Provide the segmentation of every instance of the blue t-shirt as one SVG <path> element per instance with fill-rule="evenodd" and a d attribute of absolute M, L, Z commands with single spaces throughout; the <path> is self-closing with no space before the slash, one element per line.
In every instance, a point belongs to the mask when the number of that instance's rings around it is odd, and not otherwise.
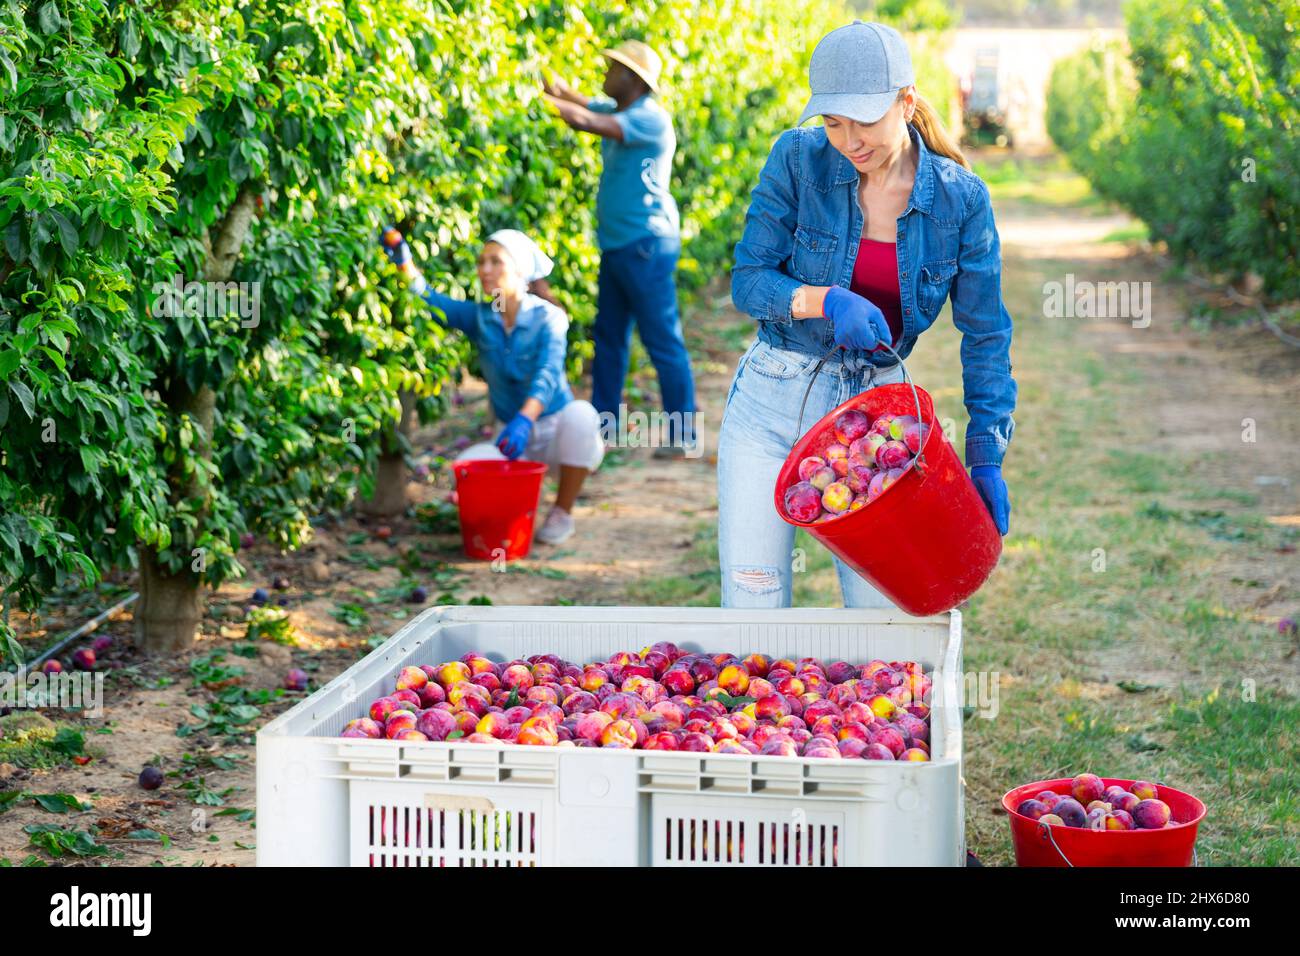
<path fill-rule="evenodd" d="M 544 407 L 543 416 L 557 412 L 573 400 L 565 369 L 568 319 L 563 309 L 531 293 L 524 293 L 512 332 L 506 333 L 501 313 L 493 310 L 490 303 L 454 299 L 428 287 L 421 298 L 446 316 L 446 325 L 462 331 L 479 350 L 481 370 L 489 389 L 489 399 L 497 419 L 507 423 L 519 411 L 528 397 L 536 398 Z"/>
<path fill-rule="evenodd" d="M 618 111 L 616 101 L 602 97 L 591 99 L 587 105 L 591 111 L 611 114 L 623 130 L 623 142 L 604 136 L 601 144 L 603 166 L 597 200 L 597 237 L 600 250 L 614 249 L 630 244 L 646 236 L 679 236 L 679 210 L 669 190 L 676 141 L 670 116 L 656 99 L 647 92 L 624 110 Z"/>

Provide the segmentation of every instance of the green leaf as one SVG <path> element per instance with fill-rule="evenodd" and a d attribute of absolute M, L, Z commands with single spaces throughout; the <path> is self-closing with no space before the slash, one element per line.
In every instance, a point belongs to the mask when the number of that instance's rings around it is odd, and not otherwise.
<path fill-rule="evenodd" d="M 1159 689 L 1160 685 L 1156 684 L 1147 684 L 1129 680 L 1122 680 L 1116 683 L 1119 688 L 1129 693 L 1140 693 L 1149 690 Z"/>
<path fill-rule="evenodd" d="M 29 387 L 22 381 L 15 380 L 10 382 L 10 388 L 17 397 L 29 419 L 35 421 L 35 398 Z"/>
<path fill-rule="evenodd" d="M 0 66 L 2 66 L 9 81 L 11 91 L 16 91 L 18 86 L 18 79 L 16 69 L 11 59 L 4 51 L 0 50 Z"/>
<path fill-rule="evenodd" d="M 54 0 L 50 0 L 38 10 L 38 24 L 41 31 L 47 35 L 55 33 L 61 28 L 63 20 L 57 4 Z"/>
<path fill-rule="evenodd" d="M 1164 745 L 1157 741 L 1151 739 L 1140 733 L 1129 734 L 1125 739 L 1125 748 L 1134 753 L 1145 753 L 1161 751 L 1165 749 Z"/>
<path fill-rule="evenodd" d="M 87 473 L 92 475 L 98 472 L 102 458 L 102 452 L 97 448 L 86 445 L 82 445 L 79 450 L 81 460 L 83 468 Z"/>
<path fill-rule="evenodd" d="M 241 704 L 230 708 L 230 716 L 232 723 L 241 724 L 247 723 L 260 715 L 260 709 L 254 706 L 245 704 Z"/>
<path fill-rule="evenodd" d="M 77 251 L 79 244 L 79 237 L 77 229 L 73 224 L 64 214 L 52 210 L 51 215 L 57 227 L 59 242 L 66 256 L 72 257 Z"/>
<path fill-rule="evenodd" d="M 228 157 L 228 171 L 231 178 L 237 183 L 243 182 L 250 174 L 251 170 L 243 152 L 237 142 Z"/>
<path fill-rule="evenodd" d="M 709 695 L 711 699 L 717 700 L 730 710 L 747 705 L 754 702 L 756 698 L 745 696 L 733 696 L 722 691 L 716 691 Z"/>
<path fill-rule="evenodd" d="M 17 641 L 11 629 L 0 627 L 0 646 L 4 651 L 4 656 L 11 662 L 18 665 L 22 665 L 25 659 L 23 648 Z"/>
<path fill-rule="evenodd" d="M 171 844 L 170 837 L 166 834 L 150 829 L 140 829 L 131 831 L 127 835 L 127 839 L 153 841 L 161 843 L 164 848 L 169 848 Z"/>
<path fill-rule="evenodd" d="M 82 733 L 66 727 L 59 730 L 50 745 L 51 749 L 69 756 L 80 755 L 84 753 L 84 737 Z"/>
<path fill-rule="evenodd" d="M 134 60 L 139 52 L 141 44 L 139 30 L 133 17 L 128 15 L 123 21 L 119 28 L 119 48 L 121 52 L 127 59 Z"/>
<path fill-rule="evenodd" d="M 78 856 L 86 856 L 103 855 L 109 852 L 107 848 L 97 844 L 93 836 L 88 831 L 76 831 L 66 830 L 58 826 L 41 824 L 42 825 L 29 825 L 23 828 L 29 835 L 29 841 L 32 846 L 43 849 L 50 855 L 57 858 L 69 853 Z"/>
<path fill-rule="evenodd" d="M 79 552 L 71 552 L 68 556 L 69 560 L 81 571 L 83 579 L 87 587 L 93 586 L 99 579 L 98 566 L 86 555 Z"/>
<path fill-rule="evenodd" d="M 25 792 L 21 790 L 12 790 L 8 791 L 0 791 L 0 814 L 11 808 L 11 805 L 24 796 Z"/>
<path fill-rule="evenodd" d="M 21 357 L 17 351 L 13 349 L 8 349 L 4 351 L 0 351 L 0 378 L 6 377 L 10 374 L 17 368 L 21 361 Z"/>
<path fill-rule="evenodd" d="M 81 803 L 76 797 L 66 793 L 56 793 L 52 794 L 31 794 L 33 800 L 44 809 L 49 812 L 62 814 L 70 810 L 79 811 L 84 811 L 92 809 L 91 805 Z"/>
<path fill-rule="evenodd" d="M 216 812 L 213 816 L 233 816 L 240 822 L 248 822 L 255 817 L 255 811 L 251 809 L 244 809 L 235 807 L 231 807 Z"/>
<path fill-rule="evenodd" d="M 16 263 L 21 263 L 27 259 L 29 251 L 26 231 L 22 217 L 17 217 L 4 228 L 4 241 L 5 249 L 11 259 Z"/>
<path fill-rule="evenodd" d="M 41 351 L 45 353 L 59 370 L 61 372 L 66 372 L 66 361 L 63 355 L 58 351 L 47 346 L 39 346 Z"/>

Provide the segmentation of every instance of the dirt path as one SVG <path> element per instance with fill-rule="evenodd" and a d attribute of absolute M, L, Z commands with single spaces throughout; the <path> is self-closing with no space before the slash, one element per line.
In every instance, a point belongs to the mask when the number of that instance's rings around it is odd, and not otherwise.
<path fill-rule="evenodd" d="M 1196 328 L 1190 316 L 1207 303 L 1232 310 L 1230 300 L 1184 281 L 1155 281 L 1151 326 L 1137 329 L 1128 321 L 1096 320 L 1082 325 L 1101 353 L 1138 358 L 1141 369 L 1141 400 L 1132 413 L 1145 417 L 1153 437 L 1148 450 L 1169 456 L 1173 462 L 1190 459 L 1205 481 L 1223 491 L 1217 498 L 1200 504 L 1230 513 L 1252 511 L 1277 527 L 1300 527 L 1300 420 L 1295 397 L 1300 394 L 1300 350 L 1286 345 L 1261 325 L 1222 328 L 1212 333 Z M 1012 254 L 1026 264 L 1040 258 L 1070 258 L 1084 267 L 1100 267 L 1101 275 L 1121 281 L 1160 276 L 1168 261 L 1133 243 L 1087 244 L 1083 240 L 1123 228 L 1125 216 L 1099 218 L 1080 231 L 1078 221 L 1059 215 L 1014 220 L 1010 235 Z M 1294 616 L 1300 584 L 1300 565 L 1292 555 L 1260 550 L 1243 550 L 1232 564 L 1220 565 L 1216 572 L 1229 592 L 1232 581 L 1273 581 L 1263 594 L 1248 594 L 1238 587 L 1236 597 L 1266 617 Z M 1074 240 L 1044 241 L 1042 227 L 1058 232 L 1075 228 Z"/>
<path fill-rule="evenodd" d="M 1028 281 L 1027 271 L 1037 263 L 1069 261 L 1077 267 L 1077 278 L 1094 281 L 1153 282 L 1151 326 L 1139 329 L 1125 319 L 1078 320 L 1099 351 L 1141 357 L 1144 389 L 1144 411 L 1155 425 L 1156 448 L 1203 457 L 1208 476 L 1217 482 L 1259 495 L 1259 507 L 1279 524 L 1300 521 L 1300 419 L 1295 403 L 1300 383 L 1300 350 L 1288 347 L 1264 327 L 1220 330 L 1211 335 L 1194 327 L 1189 318 L 1198 305 L 1229 306 L 1229 300 L 1186 282 L 1158 280 L 1169 263 L 1138 243 L 1101 241 L 1136 224 L 1125 214 L 1113 211 L 1081 219 L 1074 210 L 1006 203 L 997 210 L 1009 285 Z M 1243 441 L 1243 421 L 1254 420 L 1257 441 Z"/>
<path fill-rule="evenodd" d="M 1208 518 L 1262 519 L 1278 529 L 1300 526 L 1300 419 L 1295 402 L 1300 390 L 1300 350 L 1289 346 L 1260 324 L 1218 325 L 1211 332 L 1193 317 L 1208 308 L 1248 318 L 1248 313 L 1202 280 L 1188 281 L 1171 276 L 1171 263 L 1143 241 L 1106 240 L 1132 231 L 1136 223 L 1125 214 L 1100 207 L 1042 206 L 1012 201 L 999 204 L 998 215 L 1008 284 L 1014 295 L 1042 296 L 1034 286 L 1044 277 L 1061 282 L 1067 269 L 1079 281 L 1149 284 L 1150 321 L 1126 317 L 1052 320 L 1024 314 L 1021 321 L 1074 321 L 1085 348 L 1105 359 L 1131 360 L 1138 379 L 1123 397 L 1123 413 L 1146 445 L 1140 450 L 1166 458 L 1168 469 L 1192 468 L 1210 491 L 1205 498 L 1185 503 Z M 1291 549 L 1240 548 L 1213 568 L 1219 598 L 1230 608 L 1245 608 L 1256 619 L 1271 623 L 1300 611 L 1300 565 Z M 1136 680 L 1193 681 L 1202 674 L 1194 663 L 1161 658 L 1161 647 L 1130 647 L 1106 657 L 1108 668 Z M 1300 692 L 1300 654 L 1271 676 L 1292 692 Z M 1113 436 L 1112 445 L 1131 436 Z"/>

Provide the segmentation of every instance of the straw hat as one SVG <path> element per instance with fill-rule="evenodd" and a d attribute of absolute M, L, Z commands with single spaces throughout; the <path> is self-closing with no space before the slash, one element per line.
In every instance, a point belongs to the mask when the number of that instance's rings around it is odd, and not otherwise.
<path fill-rule="evenodd" d="M 659 93 L 658 85 L 662 68 L 661 58 L 653 49 L 643 42 L 635 40 L 626 40 L 615 49 L 606 49 L 601 51 L 603 55 L 624 65 L 647 83 L 653 93 Z"/>

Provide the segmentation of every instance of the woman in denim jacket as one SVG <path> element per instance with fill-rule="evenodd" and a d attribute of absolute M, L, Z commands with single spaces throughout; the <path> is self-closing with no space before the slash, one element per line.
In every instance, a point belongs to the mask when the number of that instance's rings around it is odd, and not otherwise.
<path fill-rule="evenodd" d="M 718 444 L 719 552 L 724 607 L 785 607 L 791 602 L 794 529 L 778 516 L 772 502 L 777 473 L 797 438 L 799 410 L 812 380 L 802 424 L 805 429 L 848 398 L 874 386 L 904 380 L 897 361 L 878 347 L 884 342 L 905 358 L 948 300 L 961 338 L 964 397 L 970 419 L 965 442 L 967 467 L 1000 532 L 1006 534 L 1010 508 L 1000 465 L 1012 432 L 1016 390 L 1009 357 L 1012 322 L 1002 300 L 1000 247 L 987 186 L 973 172 L 932 108 L 916 91 L 910 57 L 900 34 L 884 25 L 856 20 L 821 39 L 810 60 L 811 97 L 797 125 L 778 136 L 752 193 L 742 237 L 735 249 L 731 283 L 734 305 L 758 320 L 757 340 L 741 358 L 728 397 Z M 889 607 L 885 597 L 836 559 L 843 600 L 847 607 Z M 822 127 L 801 127 L 814 114 L 823 116 Z M 832 352 L 814 379 L 818 361 Z"/>
<path fill-rule="evenodd" d="M 600 465 L 605 452 L 599 417 L 591 403 L 573 397 L 565 372 L 568 319 L 545 281 L 553 262 L 523 233 L 509 228 L 492 233 L 484 243 L 477 260 L 478 279 L 490 302 L 456 300 L 430 287 L 411 258 L 409 246 L 395 229 L 386 229 L 381 243 L 414 294 L 422 297 L 442 323 L 463 332 L 477 348 L 493 411 L 504 427 L 494 443 L 468 447 L 458 458 L 525 458 L 546 463 L 560 474 L 556 502 L 535 536 L 540 542 L 556 544 L 574 534 L 572 510 L 586 477 Z"/>

